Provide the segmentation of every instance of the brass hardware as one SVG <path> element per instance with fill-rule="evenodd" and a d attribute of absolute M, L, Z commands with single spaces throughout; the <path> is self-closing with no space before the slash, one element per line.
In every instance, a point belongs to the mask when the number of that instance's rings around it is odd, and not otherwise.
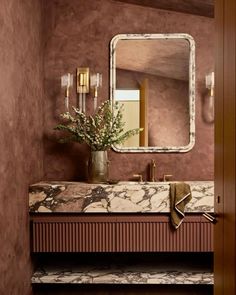
<path fill-rule="evenodd" d="M 170 179 L 173 175 L 168 174 L 164 174 L 163 177 L 163 181 L 165 182 L 169 180 L 170 180 Z"/>
<path fill-rule="evenodd" d="M 202 214 L 204 215 L 203 216 L 209 221 L 214 224 L 218 222 L 217 221 L 216 217 L 206 212 Z"/>
<path fill-rule="evenodd" d="M 156 164 L 154 160 L 152 158 L 150 165 L 150 180 L 151 182 L 155 182 L 155 178 L 156 170 L 155 172 L 156 168 Z"/>
<path fill-rule="evenodd" d="M 138 179 L 138 182 L 143 182 L 143 179 L 141 174 L 134 174 L 133 177 Z"/>
<path fill-rule="evenodd" d="M 87 68 L 77 68 L 77 93 L 89 93 L 89 68 L 85 67 Z"/>
<path fill-rule="evenodd" d="M 94 97 L 97 97 L 98 95 L 98 87 L 95 87 L 94 93 Z"/>
<path fill-rule="evenodd" d="M 77 92 L 79 95 L 79 107 L 81 111 L 85 113 L 86 111 L 86 94 L 89 93 L 90 86 L 89 83 L 89 68 L 77 68 Z"/>
<path fill-rule="evenodd" d="M 214 79 L 215 81 L 215 76 L 214 72 L 209 73 L 211 74 L 206 75 L 205 79 L 206 81 L 205 80 L 206 84 L 206 88 L 210 90 L 210 94 L 213 98 L 214 94 L 214 85 L 215 87 L 214 83 L 215 85 Z"/>

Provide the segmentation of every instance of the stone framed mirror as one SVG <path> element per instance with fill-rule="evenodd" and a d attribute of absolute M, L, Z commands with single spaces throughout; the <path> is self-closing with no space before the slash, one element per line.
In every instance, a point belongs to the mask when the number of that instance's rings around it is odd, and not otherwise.
<path fill-rule="evenodd" d="M 113 149 L 118 152 L 187 152 L 192 149 L 195 143 L 195 43 L 193 37 L 187 34 L 120 34 L 113 37 L 110 44 L 110 99 L 123 105 L 123 118 L 125 123 L 124 130 L 136 128 L 143 128 L 142 132 L 118 146 L 113 146 Z"/>

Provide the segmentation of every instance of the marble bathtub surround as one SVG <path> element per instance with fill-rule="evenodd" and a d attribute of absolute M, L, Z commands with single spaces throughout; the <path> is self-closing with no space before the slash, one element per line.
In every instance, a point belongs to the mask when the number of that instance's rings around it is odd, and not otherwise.
<path fill-rule="evenodd" d="M 122 182 L 113 185 L 107 184 L 91 184 L 80 182 L 67 182 L 59 181 L 57 182 L 41 182 L 34 184 L 29 187 L 29 211 L 32 213 L 56 213 L 60 212 L 97 213 L 148 213 L 166 213 L 170 212 L 170 201 L 169 194 L 170 186 L 169 182 L 148 183 Z M 189 213 L 210 212 L 214 212 L 214 181 L 186 181 L 190 186 L 192 198 L 186 206 L 184 211 Z"/>

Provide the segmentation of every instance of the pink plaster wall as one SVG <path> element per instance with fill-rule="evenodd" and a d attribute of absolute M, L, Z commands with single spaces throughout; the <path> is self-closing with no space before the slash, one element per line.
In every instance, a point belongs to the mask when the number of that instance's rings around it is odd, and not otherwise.
<path fill-rule="evenodd" d="M 44 143 L 45 151 L 44 161 L 45 165 L 45 178 L 50 179 L 60 179 L 81 180 L 85 179 L 85 163 L 88 153 L 87 148 L 76 144 L 60 145 L 53 139 L 56 133 L 52 129 L 58 122 L 60 113 L 64 111 L 63 102 L 63 93 L 60 89 L 60 76 L 67 72 L 75 72 L 76 66 L 88 66 L 92 70 L 101 72 L 103 76 L 103 87 L 99 94 L 99 102 L 109 98 L 109 43 L 113 36 L 120 33 L 190 33 L 196 41 L 196 111 L 197 115 L 196 122 L 196 144 L 192 151 L 184 154 L 147 154 L 122 154 L 109 151 L 109 157 L 111 161 L 110 170 L 110 178 L 123 180 L 128 179 L 135 173 L 142 173 L 145 180 L 147 175 L 147 165 L 153 158 L 157 163 L 157 175 L 160 179 L 163 174 L 173 174 L 175 180 L 209 180 L 214 178 L 213 163 L 214 148 L 213 143 L 214 138 L 213 125 L 205 123 L 202 117 L 202 95 L 205 90 L 204 85 L 205 74 L 213 70 L 214 49 L 213 45 L 214 37 L 214 20 L 209 18 L 178 13 L 126 4 L 111 0 L 51 0 L 45 1 L 45 21 L 44 25 L 45 47 L 45 104 L 44 108 L 45 130 L 45 139 Z M 76 102 L 74 90 L 72 97 L 72 105 Z"/>
<path fill-rule="evenodd" d="M 0 153 L 1 157 L 0 166 L 1 175 L 0 186 L 0 294 L 23 295 L 31 294 L 31 268 L 29 244 L 28 186 L 29 184 L 40 180 L 43 176 L 43 147 L 42 143 L 43 123 L 42 111 L 43 87 L 42 74 L 43 76 L 42 39 L 41 4 L 39 0 L 26 1 L 18 0 L 1 0 L 0 5 L 0 97 Z"/>

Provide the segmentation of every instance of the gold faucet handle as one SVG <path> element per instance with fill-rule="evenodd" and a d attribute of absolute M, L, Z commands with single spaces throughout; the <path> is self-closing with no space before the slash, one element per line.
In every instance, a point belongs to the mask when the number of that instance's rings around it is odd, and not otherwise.
<path fill-rule="evenodd" d="M 164 174 L 163 177 L 163 181 L 165 182 L 169 180 L 170 180 L 171 176 L 172 177 L 174 176 L 169 174 Z"/>
<path fill-rule="evenodd" d="M 138 179 L 139 182 L 143 182 L 143 179 L 141 174 L 133 174 L 133 177 Z"/>

